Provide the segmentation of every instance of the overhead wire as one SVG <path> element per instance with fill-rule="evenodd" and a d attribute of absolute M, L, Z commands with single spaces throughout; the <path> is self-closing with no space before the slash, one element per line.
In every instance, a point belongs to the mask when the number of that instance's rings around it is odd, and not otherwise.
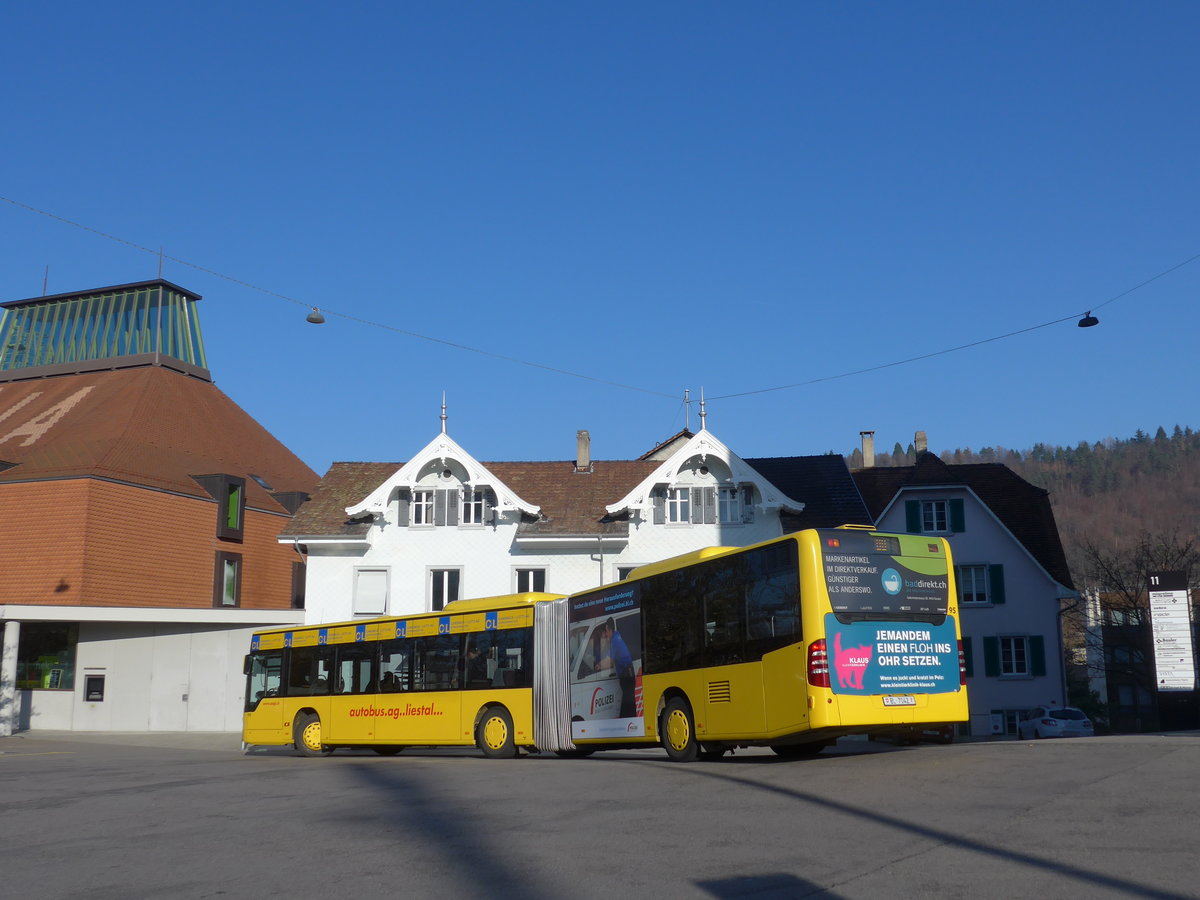
<path fill-rule="evenodd" d="M 444 346 L 565 376 L 664 398 L 677 399 L 679 393 L 669 393 L 592 376 L 427 335 L 319 306 L 220 272 L 142 245 L 5 196 L 0 196 L 0 200 L 12 205 L 174 263 L 308 309 L 320 310 L 323 314 Z M 1028 333 L 1088 315 L 1199 259 L 1199 252 L 1088 309 L 1085 313 L 1076 313 L 1039 324 L 947 348 L 872 366 L 787 384 L 708 397 L 706 402 L 738 398 L 792 389 L 883 370 L 941 356 Z"/>

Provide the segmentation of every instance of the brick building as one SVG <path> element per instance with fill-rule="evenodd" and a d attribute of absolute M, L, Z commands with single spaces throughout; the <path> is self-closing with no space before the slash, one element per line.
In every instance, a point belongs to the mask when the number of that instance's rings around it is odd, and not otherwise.
<path fill-rule="evenodd" d="M 241 664 L 253 628 L 301 620 L 304 576 L 301 555 L 276 537 L 318 481 L 315 473 L 215 386 L 206 365 L 195 294 L 160 280 L 0 304 L 0 610 L 4 639 L 0 670 L 0 735 L 19 729 L 232 731 L 240 728 Z"/>

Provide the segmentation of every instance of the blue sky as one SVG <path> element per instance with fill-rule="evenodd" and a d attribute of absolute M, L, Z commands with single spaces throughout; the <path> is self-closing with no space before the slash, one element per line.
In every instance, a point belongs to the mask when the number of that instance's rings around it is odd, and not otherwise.
<path fill-rule="evenodd" d="M 1200 260 L 1166 271 L 1200 253 L 1200 122 L 1195 114 L 1200 3 L 356 3 L 64 4 L 6 12 L 0 195 L 95 231 L 0 201 L 0 301 L 77 290 L 157 277 L 159 257 L 96 233 L 164 252 L 163 276 L 199 294 L 210 367 L 219 386 L 320 473 L 334 460 L 405 460 L 437 433 L 442 391 L 447 392 L 450 434 L 481 460 L 572 459 L 577 429 L 589 428 L 598 459 L 634 457 L 684 426 L 683 391 L 707 395 L 708 427 L 743 457 L 852 451 L 867 428 L 883 451 L 925 429 L 932 450 L 1078 443 L 1179 424 L 1197 428 L 1195 344 L 1200 331 Z M 836 376 L 930 354 L 931 358 L 848 377 Z M 1074 319 L 1092 308 L 1102 324 L 1081 330 Z M 324 308 L 327 325 L 305 324 L 308 306 Z M 1013 337 L 939 353 L 1028 328 Z"/>

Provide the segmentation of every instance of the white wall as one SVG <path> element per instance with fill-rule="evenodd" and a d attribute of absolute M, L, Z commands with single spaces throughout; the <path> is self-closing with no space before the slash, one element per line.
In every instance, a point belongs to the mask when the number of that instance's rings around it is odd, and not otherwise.
<path fill-rule="evenodd" d="M 781 535 L 778 514 L 760 512 L 755 523 L 732 525 L 710 525 L 630 523 L 628 545 L 621 547 L 605 546 L 601 557 L 599 542 L 584 542 L 561 548 L 516 545 L 517 519 L 502 519 L 499 525 L 401 527 L 389 521 L 369 531 L 370 547 L 313 543 L 308 545 L 305 624 L 318 624 L 353 619 L 354 570 L 359 567 L 384 567 L 391 573 L 387 614 L 405 615 L 429 611 L 428 572 L 432 569 L 461 569 L 460 598 L 472 598 L 513 593 L 516 568 L 546 568 L 546 591 L 553 593 L 570 593 L 617 580 L 617 568 L 645 564 L 710 546 L 743 546 Z"/>
<path fill-rule="evenodd" d="M 241 728 L 244 683 L 242 661 L 249 648 L 253 628 L 145 623 L 80 622 L 74 691 L 24 691 L 21 726 L 32 729 L 90 731 L 177 731 L 238 732 Z M 84 695 L 85 675 L 102 673 L 105 677 L 105 696 L 102 702 L 88 702 Z"/>

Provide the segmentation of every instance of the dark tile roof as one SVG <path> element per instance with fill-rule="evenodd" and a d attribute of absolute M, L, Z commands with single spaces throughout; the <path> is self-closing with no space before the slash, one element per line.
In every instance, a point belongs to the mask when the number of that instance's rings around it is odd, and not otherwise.
<path fill-rule="evenodd" d="M 808 528 L 826 528 L 849 524 L 872 525 L 873 521 L 842 457 L 836 454 L 765 458 L 746 458 L 746 462 L 789 497 L 806 505 L 801 513 L 784 512 L 782 525 L 787 533 Z"/>
<path fill-rule="evenodd" d="M 369 515 L 350 520 L 345 510 L 361 501 L 379 485 L 403 466 L 403 462 L 334 462 L 316 487 L 308 501 L 302 505 L 290 522 L 281 537 L 304 536 L 363 536 L 369 531 L 372 519 Z"/>
<path fill-rule="evenodd" d="M 541 517 L 536 521 L 525 520 L 518 527 L 518 535 L 580 535 L 623 534 L 627 532 L 627 521 L 609 521 L 604 508 L 624 496 L 657 467 L 658 463 L 637 461 L 595 461 L 590 472 L 576 472 L 573 460 L 541 462 L 484 462 L 484 466 L 522 499 L 540 507 Z M 355 536 L 367 533 L 370 521 L 367 517 L 352 521 L 347 518 L 345 509 L 356 504 L 402 467 L 404 463 L 335 462 L 308 501 L 289 524 L 286 536 Z"/>
<path fill-rule="evenodd" d="M 288 515 L 287 505 L 272 495 L 310 492 L 319 480 L 312 470 L 212 383 L 161 367 L 148 367 L 65 375 L 0 385 L 0 460 L 15 465 L 0 468 L 0 484 L 84 477 L 98 477 L 196 497 L 210 496 L 193 476 L 219 474 L 245 477 L 248 507 Z M 269 491 L 249 476 L 258 475 L 270 485 Z"/>
<path fill-rule="evenodd" d="M 590 473 L 576 472 L 572 462 L 484 463 L 488 468 L 521 498 L 541 507 L 541 517 L 536 521 L 523 521 L 518 529 L 518 536 L 627 534 L 628 522 L 624 519 L 612 520 L 607 516 L 605 507 L 620 500 L 658 467 L 659 462 L 636 460 L 631 461 L 594 461 Z"/>
<path fill-rule="evenodd" d="M 970 488 L 1057 582 L 1068 588 L 1074 588 L 1048 492 L 1029 483 L 1001 463 L 949 465 L 932 453 L 925 453 L 914 466 L 855 469 L 852 474 L 872 515 L 878 517 L 901 489 L 911 486 L 962 485 Z"/>
<path fill-rule="evenodd" d="M 482 464 L 522 499 L 541 508 L 540 519 L 520 522 L 518 536 L 565 536 L 627 533 L 628 523 L 624 519 L 607 517 L 605 507 L 621 499 L 661 464 L 648 459 L 593 462 L 590 473 L 577 472 L 572 461 L 518 462 L 487 462 Z M 746 459 L 752 467 L 790 497 L 805 503 L 804 512 L 785 515 L 784 530 L 873 523 L 842 458 L 835 455 Z M 345 509 L 356 504 L 402 467 L 403 463 L 335 462 L 311 497 L 290 522 L 285 537 L 360 536 L 367 532 L 370 519 L 348 520 Z"/>

